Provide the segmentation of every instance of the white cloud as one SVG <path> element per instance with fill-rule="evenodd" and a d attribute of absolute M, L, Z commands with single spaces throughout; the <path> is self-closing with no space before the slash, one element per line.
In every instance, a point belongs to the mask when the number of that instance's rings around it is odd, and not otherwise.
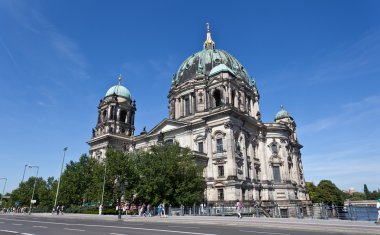
<path fill-rule="evenodd" d="M 328 117 L 323 118 L 315 121 L 306 125 L 302 126 L 298 129 L 298 133 L 313 133 L 320 132 L 332 127 L 341 126 L 347 125 L 355 122 L 365 121 L 367 117 L 374 116 L 380 116 L 380 95 L 372 95 L 356 102 L 352 102 L 345 104 L 341 105 L 340 110 L 337 111 L 335 115 Z"/>
<path fill-rule="evenodd" d="M 5 6 L 17 24 L 28 31 L 27 36 L 34 37 L 40 41 L 44 45 L 48 45 L 48 47 L 43 48 L 49 56 L 42 57 L 41 58 L 42 53 L 39 54 L 40 58 L 47 62 L 46 65 L 58 59 L 59 67 L 67 69 L 76 78 L 83 78 L 85 79 L 89 77 L 86 71 L 87 66 L 87 62 L 76 43 L 70 38 L 64 34 L 47 18 L 43 15 L 42 11 L 37 10 L 38 6 L 37 4 L 32 4 L 28 2 L 16 1 L 9 1 Z M 50 56 L 53 51 L 56 57 Z M 3 48 L 5 44 L 1 42 Z M 35 46 L 31 46 L 31 48 L 35 48 Z M 12 55 L 10 54 L 14 61 L 15 61 Z M 60 58 L 63 62 L 59 61 Z M 29 43 L 27 40 L 25 43 Z"/>
<path fill-rule="evenodd" d="M 6 53 L 7 54 L 14 65 L 17 66 L 16 60 L 15 59 L 12 53 L 0 37 L 0 43 Z"/>
<path fill-rule="evenodd" d="M 311 86 L 315 84 L 315 83 L 328 82 L 340 80 L 346 80 L 359 77 L 362 78 L 367 77 L 366 75 L 374 74 L 380 72 L 380 29 L 376 28 L 366 33 L 361 39 L 350 45 L 346 45 L 336 49 L 336 50 L 329 54 L 327 54 L 320 64 L 316 66 L 312 69 L 312 74 L 307 76 Z"/>

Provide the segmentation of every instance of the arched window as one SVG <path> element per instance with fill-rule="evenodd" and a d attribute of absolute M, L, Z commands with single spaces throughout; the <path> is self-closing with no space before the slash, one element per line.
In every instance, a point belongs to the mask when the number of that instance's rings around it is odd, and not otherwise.
<path fill-rule="evenodd" d="M 231 100 L 232 102 L 231 103 L 234 108 L 235 105 L 235 93 L 236 92 L 232 91 Z"/>
<path fill-rule="evenodd" d="M 115 107 L 113 106 L 111 106 L 110 116 L 110 120 L 115 120 Z"/>
<path fill-rule="evenodd" d="M 215 101 L 215 107 L 217 107 L 221 105 L 222 103 L 222 96 L 220 90 L 215 90 L 213 93 L 214 103 Z"/>
<path fill-rule="evenodd" d="M 105 122 L 106 120 L 107 115 L 107 111 L 105 109 L 102 114 L 102 121 Z"/>
<path fill-rule="evenodd" d="M 122 110 L 120 113 L 120 120 L 121 122 L 125 122 L 126 121 L 126 117 L 127 113 L 125 110 Z"/>

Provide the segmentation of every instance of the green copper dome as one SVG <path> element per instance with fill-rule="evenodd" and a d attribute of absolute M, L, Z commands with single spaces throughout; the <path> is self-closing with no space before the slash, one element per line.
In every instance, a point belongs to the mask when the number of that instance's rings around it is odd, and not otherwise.
<path fill-rule="evenodd" d="M 228 71 L 234 75 L 235 77 L 239 77 L 244 80 L 251 84 L 251 80 L 247 72 L 238 60 L 227 52 L 223 50 L 215 49 L 205 49 L 192 55 L 183 62 L 178 71 L 173 77 L 172 84 L 179 84 L 191 79 L 200 75 L 204 75 L 211 76 L 216 74 L 214 68 L 222 69 L 221 71 L 225 72 Z"/>
<path fill-rule="evenodd" d="M 130 100 L 131 100 L 131 94 L 129 90 L 125 87 L 121 85 L 121 76 L 117 79 L 119 79 L 119 84 L 111 87 L 111 89 L 110 87 L 106 93 L 105 97 L 111 96 L 114 95 L 122 97 L 127 98 Z"/>
<path fill-rule="evenodd" d="M 275 121 L 281 119 L 285 118 L 289 118 L 292 119 L 291 115 L 284 109 L 282 105 L 281 106 L 281 110 L 277 113 L 275 117 Z"/>
<path fill-rule="evenodd" d="M 227 72 L 231 73 L 235 77 L 240 78 L 252 85 L 250 77 L 245 69 L 239 61 L 234 57 L 227 52 L 223 50 L 215 49 L 215 45 L 214 41 L 212 41 L 210 32 L 209 25 L 207 25 L 207 35 L 203 50 L 196 53 L 187 58 L 182 64 L 175 75 L 173 76 L 172 83 L 174 85 L 182 83 L 192 79 L 201 75 L 212 76 L 217 74 L 221 72 Z"/>

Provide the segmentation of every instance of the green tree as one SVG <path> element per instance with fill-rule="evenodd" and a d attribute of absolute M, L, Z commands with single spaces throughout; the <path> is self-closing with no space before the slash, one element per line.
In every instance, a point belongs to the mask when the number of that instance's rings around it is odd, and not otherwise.
<path fill-rule="evenodd" d="M 36 180 L 35 192 L 34 193 L 33 199 L 36 200 L 36 204 L 33 206 L 40 207 L 52 207 L 53 203 L 52 202 L 53 198 L 52 197 L 52 185 L 56 182 L 52 177 L 48 179 L 47 183 L 42 177 L 36 178 L 31 176 L 28 180 L 20 184 L 18 188 L 12 191 L 9 203 L 13 207 L 17 201 L 20 207 L 27 207 L 30 205 L 30 201 L 32 196 L 33 187 Z"/>
<path fill-rule="evenodd" d="M 103 168 L 100 163 L 84 154 L 80 158 L 78 162 L 71 161 L 67 164 L 65 169 L 62 175 L 59 195 L 58 200 L 58 205 L 62 204 L 67 206 L 72 205 L 94 204 L 98 203 L 101 192 L 101 186 L 103 177 L 101 173 Z"/>
<path fill-rule="evenodd" d="M 316 194 L 316 202 L 320 202 L 332 205 L 332 204 L 340 206 L 344 204 L 344 194 L 340 189 L 336 187 L 336 185 L 329 180 L 321 180 L 317 187 Z"/>
<path fill-rule="evenodd" d="M 352 196 L 346 199 L 349 199 L 353 201 L 358 201 L 365 200 L 365 194 L 361 192 L 355 192 L 351 195 Z"/>
<path fill-rule="evenodd" d="M 317 187 L 315 186 L 313 182 L 306 182 L 306 187 L 308 191 L 310 198 L 311 201 L 314 202 L 314 203 L 319 202 L 317 196 Z"/>
<path fill-rule="evenodd" d="M 137 173 L 132 153 L 124 153 L 120 151 L 109 149 L 106 154 L 106 158 L 105 162 L 107 171 L 106 176 L 106 191 L 109 191 L 105 196 L 105 200 L 109 202 L 113 202 L 114 204 L 124 196 L 125 200 L 129 201 L 129 202 L 133 201 L 133 196 L 135 193 L 134 189 L 139 179 Z"/>
<path fill-rule="evenodd" d="M 366 184 L 364 184 L 364 188 L 363 192 L 364 190 L 365 199 L 368 200 L 370 196 L 370 190 L 369 192 L 368 188 Z"/>
<path fill-rule="evenodd" d="M 190 149 L 181 148 L 178 144 L 153 145 L 148 152 L 139 152 L 135 158 L 136 165 L 139 173 L 139 181 L 136 190 L 137 199 L 146 202 L 150 202 L 156 205 L 161 202 L 165 202 L 174 205 L 178 205 L 182 204 L 187 205 L 191 205 L 194 203 L 200 202 L 203 198 L 205 187 L 205 182 L 202 173 L 202 168 L 196 163 Z"/>

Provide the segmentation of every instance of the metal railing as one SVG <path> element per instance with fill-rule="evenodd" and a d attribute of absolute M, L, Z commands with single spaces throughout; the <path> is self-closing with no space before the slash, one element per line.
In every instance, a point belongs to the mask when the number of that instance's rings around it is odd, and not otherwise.
<path fill-rule="evenodd" d="M 371 221 L 375 221 L 377 217 L 377 210 L 375 207 L 351 206 L 332 206 L 323 204 L 303 205 L 296 204 L 291 206 L 280 206 L 274 202 L 272 205 L 260 205 L 256 204 L 252 205 L 245 205 L 242 209 L 242 215 L 252 217 L 281 218 L 296 218 L 301 219 L 305 218 L 316 219 L 333 219 L 350 220 Z M 167 215 L 172 216 L 237 216 L 236 207 L 230 204 L 221 204 L 214 206 L 203 206 L 195 205 L 191 207 L 186 206 L 174 207 L 166 207 Z"/>

